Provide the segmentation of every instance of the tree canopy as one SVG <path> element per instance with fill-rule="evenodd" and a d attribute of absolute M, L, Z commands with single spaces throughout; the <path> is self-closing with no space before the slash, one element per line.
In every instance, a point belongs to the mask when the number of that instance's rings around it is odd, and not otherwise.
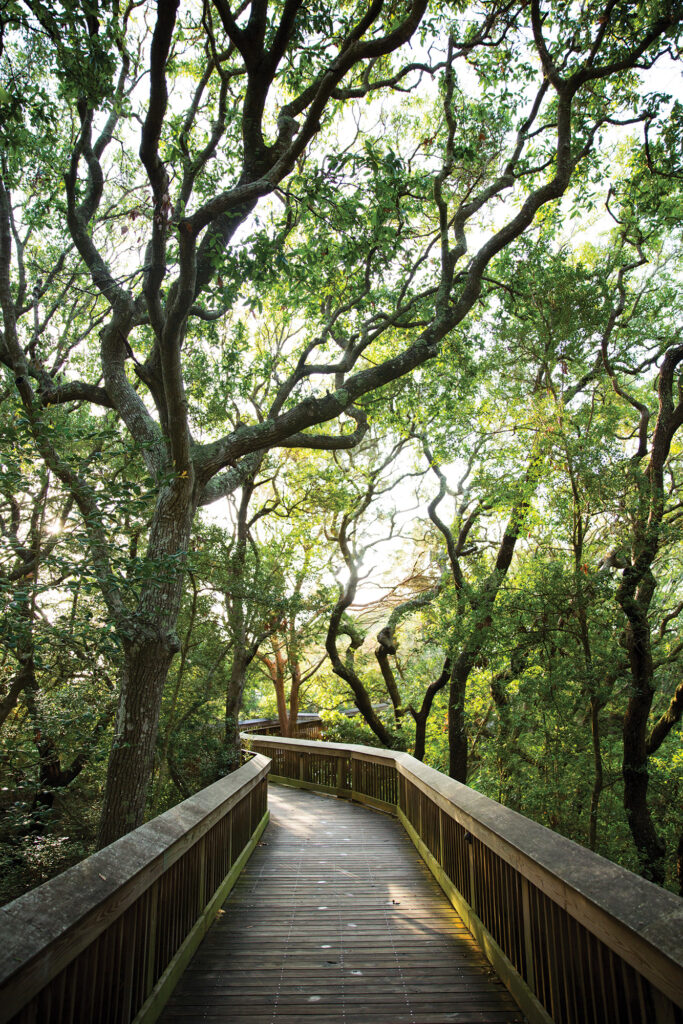
<path fill-rule="evenodd" d="M 237 764 L 239 714 L 270 706 L 288 731 L 301 707 L 356 706 L 376 742 L 408 749 L 531 814 L 597 847 L 662 881 L 672 879 L 677 824 L 663 794 L 678 782 L 673 744 L 681 714 L 680 454 L 683 419 L 680 260 L 682 110 L 677 95 L 683 5 L 676 1 L 558 3 L 554 1 L 313 3 L 292 0 L 112 2 L 6 0 L 0 7 L 0 357 L 2 369 L 0 766 L 10 847 L 38 834 L 46 844 L 93 786 L 101 846 L 140 823 L 148 812 Z M 604 823 L 619 820 L 613 846 Z"/>

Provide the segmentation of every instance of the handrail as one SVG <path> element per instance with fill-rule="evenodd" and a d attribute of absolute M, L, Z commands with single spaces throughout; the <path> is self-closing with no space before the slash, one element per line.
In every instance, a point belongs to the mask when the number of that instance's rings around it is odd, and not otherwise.
<path fill-rule="evenodd" d="M 243 736 L 247 746 L 272 758 L 271 780 L 351 798 L 396 814 L 431 870 L 528 1018 L 535 1022 L 563 1024 L 683 1024 L 683 902 L 678 897 L 440 773 L 404 753 L 354 745 L 315 742 L 251 735 Z"/>
<path fill-rule="evenodd" d="M 270 760 L 257 754 L 244 766 L 30 892 L 0 909 L 0 1022 L 74 1024 L 155 1021 L 177 981 L 254 848 L 267 823 L 267 776 Z"/>
<path fill-rule="evenodd" d="M 319 715 L 311 713 L 299 713 L 295 726 L 297 738 L 320 739 L 323 734 L 324 724 L 323 720 Z M 256 718 L 239 720 L 239 733 L 257 733 L 261 735 L 281 735 L 281 725 L 279 719 L 275 718 Z"/>

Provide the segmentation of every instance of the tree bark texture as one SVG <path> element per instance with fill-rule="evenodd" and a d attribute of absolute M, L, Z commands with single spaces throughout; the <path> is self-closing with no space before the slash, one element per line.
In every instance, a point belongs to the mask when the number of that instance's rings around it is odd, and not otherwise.
<path fill-rule="evenodd" d="M 644 507 L 634 523 L 631 562 L 625 569 L 617 592 L 617 600 L 627 620 L 624 638 L 630 665 L 631 689 L 623 723 L 623 753 L 624 807 L 634 843 L 640 857 L 642 875 L 657 883 L 663 883 L 665 846 L 656 831 L 648 801 L 648 758 L 653 749 L 648 745 L 649 718 L 656 689 L 653 665 L 649 613 L 656 584 L 652 569 L 660 547 L 666 502 L 664 472 L 674 435 L 683 423 L 683 399 L 675 381 L 676 372 L 683 359 L 683 346 L 676 346 L 665 353 L 658 376 L 658 414 L 652 437 L 648 463 L 644 472 L 639 465 L 646 453 L 648 410 L 641 411 L 641 445 L 632 467 L 635 484 Z"/>
<path fill-rule="evenodd" d="M 435 696 L 446 686 L 450 678 L 450 663 L 448 657 L 444 663 L 443 669 L 439 677 L 428 686 L 419 710 L 415 710 L 411 705 L 410 711 L 415 723 L 415 744 L 413 756 L 420 761 L 424 761 L 426 741 L 426 727 Z"/>
<path fill-rule="evenodd" d="M 115 735 L 109 759 L 105 795 L 97 846 L 103 847 L 144 822 L 148 789 L 153 763 L 161 698 L 172 656 L 166 644 L 147 642 L 126 652 L 121 678 L 119 706 Z"/>
<path fill-rule="evenodd" d="M 156 506 L 144 569 L 149 578 L 142 585 L 137 608 L 124 627 L 127 634 L 123 641 L 123 663 L 120 681 L 119 703 L 114 739 L 109 761 L 98 843 L 101 847 L 143 823 L 152 768 L 163 692 L 170 664 L 180 645 L 175 629 L 183 595 L 185 554 L 187 550 L 195 508 L 191 479 L 176 479 L 162 491 Z"/>
<path fill-rule="evenodd" d="M 468 652 L 463 652 L 455 659 L 451 672 L 449 686 L 448 727 L 449 749 L 449 776 L 465 784 L 467 780 L 468 754 L 465 709 L 467 683 L 475 660 Z"/>

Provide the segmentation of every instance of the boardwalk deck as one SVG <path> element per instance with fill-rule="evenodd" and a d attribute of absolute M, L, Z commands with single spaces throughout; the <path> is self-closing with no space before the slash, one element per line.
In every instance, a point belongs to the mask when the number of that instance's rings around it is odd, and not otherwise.
<path fill-rule="evenodd" d="M 334 1024 L 508 1024 L 525 1020 L 394 819 L 366 808 L 308 792 L 271 786 L 269 796 L 272 819 L 261 843 L 178 986 L 161 1019 L 168 1024 L 199 1021 L 253 1024 Z"/>

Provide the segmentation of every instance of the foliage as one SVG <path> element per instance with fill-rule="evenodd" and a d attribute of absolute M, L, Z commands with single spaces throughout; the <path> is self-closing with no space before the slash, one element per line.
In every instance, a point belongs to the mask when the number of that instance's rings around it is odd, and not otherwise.
<path fill-rule="evenodd" d="M 0 9 L 0 709 L 0 783 L 8 794 L 0 825 L 14 872 L 31 881 L 95 842 L 92 810 L 76 828 L 76 808 L 101 808 L 98 843 L 104 843 L 235 765 L 239 714 L 277 711 L 284 729 L 309 706 L 331 716 L 333 735 L 406 748 L 501 800 L 667 884 L 673 884 L 679 759 L 673 752 L 683 709 L 681 615 L 681 103 L 662 92 L 657 67 L 678 59 L 683 10 L 677 0 L 630 5 L 531 3 L 286 4 L 253 0 L 234 14 L 223 0 L 154 7 L 8 1 Z M 355 703 L 371 729 L 336 714 Z"/>

